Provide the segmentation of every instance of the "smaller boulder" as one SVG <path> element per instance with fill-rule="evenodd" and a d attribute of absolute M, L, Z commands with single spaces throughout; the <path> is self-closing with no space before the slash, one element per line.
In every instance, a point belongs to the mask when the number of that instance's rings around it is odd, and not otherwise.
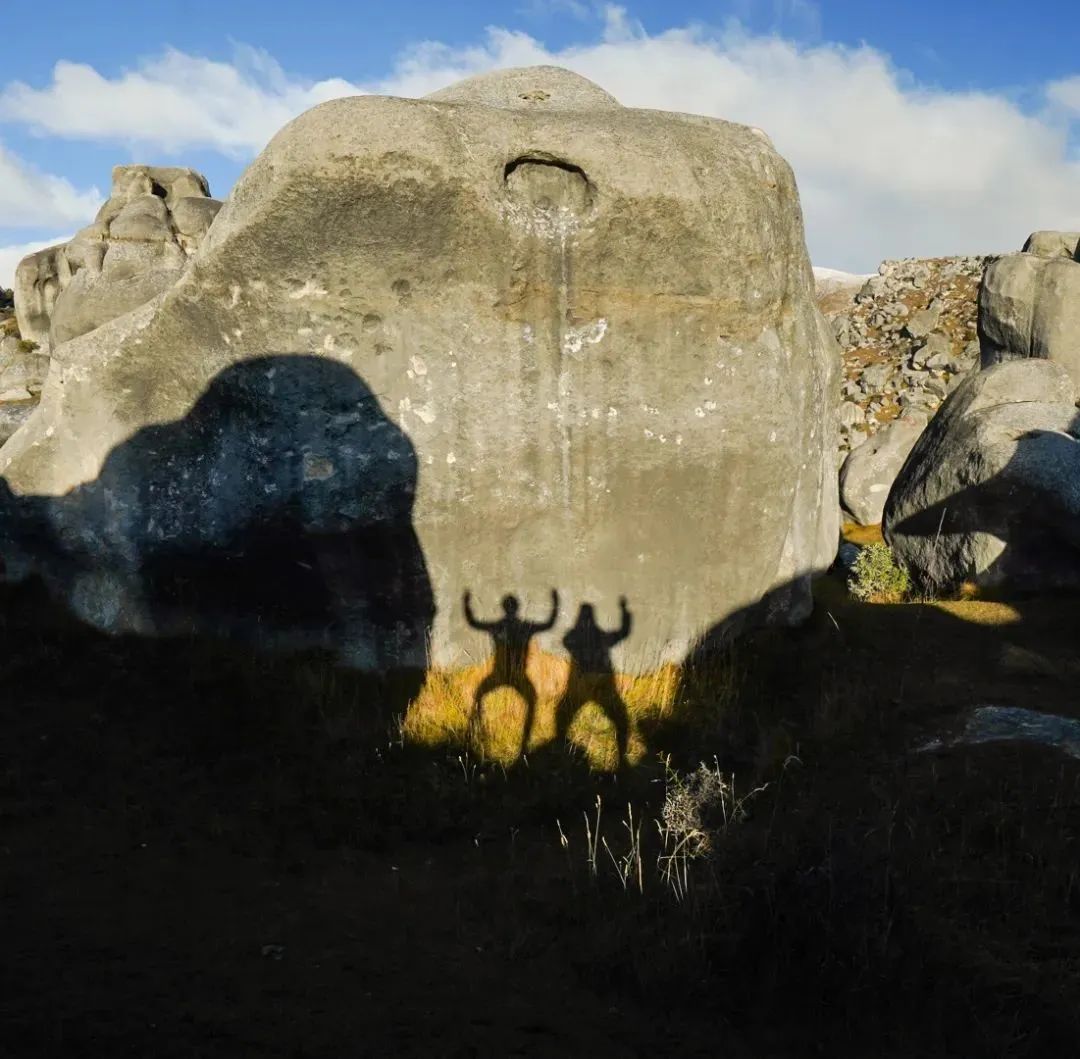
<path fill-rule="evenodd" d="M 879 431 L 846 458 L 840 472 L 840 497 L 844 509 L 861 525 L 874 525 L 881 522 L 885 505 L 889 492 L 909 453 L 928 424 L 926 412 L 910 407 L 898 418 Z"/>
<path fill-rule="evenodd" d="M 912 366 L 916 368 L 925 368 L 933 358 L 940 356 L 948 357 L 951 353 L 952 346 L 947 335 L 939 331 L 934 331 L 927 336 L 925 342 L 912 354 Z"/>
<path fill-rule="evenodd" d="M 1022 252 L 1045 258 L 1053 258 L 1058 257 L 1075 258 L 1080 242 L 1080 232 L 1038 231 L 1030 235 L 1024 245 Z"/>
<path fill-rule="evenodd" d="M 904 327 L 904 333 L 909 337 L 916 339 L 926 337 L 936 330 L 939 324 L 941 316 L 941 308 L 932 304 L 927 308 L 914 313 L 906 320 Z"/>
<path fill-rule="evenodd" d="M 1033 357 L 1055 361 L 1067 369 L 1076 383 L 1080 386 L 1080 262 L 1063 257 L 1038 257 L 1031 254 L 1014 254 L 1000 258 L 987 268 L 979 295 L 978 320 L 982 366 L 986 368 L 1010 359 Z"/>
<path fill-rule="evenodd" d="M 918 585 L 932 592 L 947 591 L 966 581 L 1027 591 L 1080 588 L 1080 419 L 1076 405 L 1076 388 L 1067 370 L 1051 361 L 1011 360 L 969 376 L 957 387 L 912 449 L 889 494 L 883 521 L 885 538 Z"/>

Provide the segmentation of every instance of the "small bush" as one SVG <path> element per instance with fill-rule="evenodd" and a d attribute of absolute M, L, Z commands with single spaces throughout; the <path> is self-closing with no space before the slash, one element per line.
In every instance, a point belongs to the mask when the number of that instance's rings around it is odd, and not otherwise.
<path fill-rule="evenodd" d="M 26 339 L 20 339 L 18 345 L 18 351 L 23 354 L 31 354 L 39 349 L 38 343 Z"/>
<path fill-rule="evenodd" d="M 872 543 L 862 548 L 852 567 L 848 583 L 849 592 L 857 599 L 864 602 L 901 602 L 906 598 L 911 586 L 910 579 L 906 571 L 897 564 L 888 546 L 883 543 Z"/>

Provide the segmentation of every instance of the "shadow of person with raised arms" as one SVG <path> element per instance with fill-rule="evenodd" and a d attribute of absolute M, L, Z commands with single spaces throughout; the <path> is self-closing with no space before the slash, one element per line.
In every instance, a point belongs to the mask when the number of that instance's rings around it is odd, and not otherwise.
<path fill-rule="evenodd" d="M 482 708 L 484 697 L 498 689 L 505 687 L 514 691 L 525 701 L 526 709 L 518 757 L 523 757 L 526 751 L 537 704 L 537 692 L 526 672 L 528 649 L 533 636 L 551 629 L 557 620 L 559 605 L 558 592 L 553 589 L 551 593 L 552 611 L 545 622 L 530 622 L 520 617 L 520 602 L 514 594 L 508 594 L 502 598 L 503 617 L 492 621 L 482 621 L 477 618 L 472 608 L 471 592 L 466 591 L 463 598 L 464 613 L 469 626 L 490 635 L 493 641 L 494 655 L 492 669 L 479 684 L 474 697 L 474 708 L 470 724 L 470 731 L 479 729 L 482 721 Z"/>
<path fill-rule="evenodd" d="M 571 665 L 566 688 L 556 707 L 555 715 L 557 736 L 565 740 L 572 724 L 579 711 L 591 701 L 599 707 L 615 728 L 619 768 L 625 763 L 629 732 L 629 711 L 616 687 L 614 667 L 611 658 L 611 650 L 631 634 L 632 616 L 625 597 L 621 597 L 619 603 L 621 614 L 621 626 L 613 631 L 605 631 L 598 626 L 593 605 L 588 603 L 581 605 L 574 626 L 567 632 L 562 641 L 570 657 Z"/>

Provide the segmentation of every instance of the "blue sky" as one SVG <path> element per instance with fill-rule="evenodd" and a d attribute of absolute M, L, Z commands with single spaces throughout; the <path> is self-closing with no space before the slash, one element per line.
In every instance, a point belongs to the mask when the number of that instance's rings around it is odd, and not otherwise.
<path fill-rule="evenodd" d="M 168 5 L 52 1 L 44 17 L 24 4 L 5 17 L 11 41 L 0 70 L 0 283 L 9 282 L 14 259 L 35 242 L 68 235 L 91 219 L 115 164 L 127 160 L 192 165 L 205 172 L 220 197 L 277 128 L 295 114 L 326 98 L 363 90 L 416 95 L 493 66 L 557 61 L 593 78 L 629 105 L 693 111 L 762 126 L 796 169 L 814 263 L 866 272 L 885 256 L 1008 250 L 1036 227 L 1080 227 L 1080 6 L 1006 0 L 887 3 L 847 0 L 625 1 L 621 6 L 587 0 L 529 0 L 461 5 L 403 0 L 395 4 L 261 0 L 173 0 Z"/>

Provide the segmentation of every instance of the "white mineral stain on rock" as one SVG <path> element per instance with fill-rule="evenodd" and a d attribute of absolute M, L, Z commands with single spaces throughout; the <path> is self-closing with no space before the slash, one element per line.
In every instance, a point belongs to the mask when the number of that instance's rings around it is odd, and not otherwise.
<path fill-rule="evenodd" d="M 576 327 L 568 327 L 563 335 L 562 346 L 563 353 L 568 356 L 577 357 L 582 353 L 586 345 L 593 345 L 602 341 L 606 333 L 608 326 L 607 320 L 602 318 L 592 323 Z"/>
<path fill-rule="evenodd" d="M 425 361 L 419 356 L 414 356 L 410 358 L 410 365 L 412 372 L 421 377 L 427 375 L 427 366 Z"/>

